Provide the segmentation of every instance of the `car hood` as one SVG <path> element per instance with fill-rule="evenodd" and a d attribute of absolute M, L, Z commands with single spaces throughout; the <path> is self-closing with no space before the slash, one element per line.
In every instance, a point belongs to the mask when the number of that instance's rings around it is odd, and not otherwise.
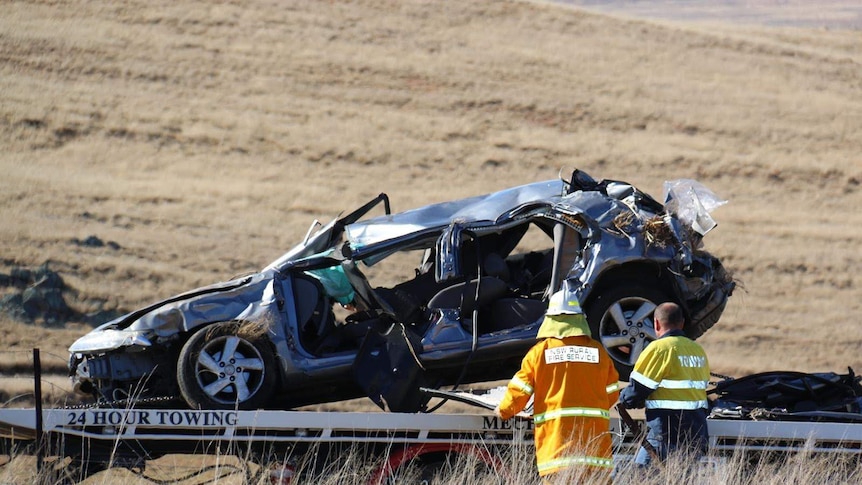
<path fill-rule="evenodd" d="M 221 321 L 242 320 L 258 320 L 264 317 L 271 304 L 275 302 L 274 283 L 274 272 L 266 271 L 241 278 L 204 287 L 180 294 L 134 311 L 102 325 L 81 337 L 69 347 L 69 352 L 74 353 L 103 352 L 130 345 L 149 346 L 153 338 L 168 338 L 180 332 L 189 330 L 203 324 Z"/>

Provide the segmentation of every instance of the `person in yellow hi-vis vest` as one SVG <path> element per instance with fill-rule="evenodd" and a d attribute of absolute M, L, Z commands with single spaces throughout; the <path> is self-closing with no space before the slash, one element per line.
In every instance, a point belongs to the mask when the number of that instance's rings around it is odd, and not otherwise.
<path fill-rule="evenodd" d="M 619 391 L 618 374 L 610 357 L 602 345 L 591 337 L 589 327 L 577 299 L 563 290 L 551 296 L 545 318 L 538 331 L 537 338 L 541 340 L 531 348 L 524 358 L 520 369 L 507 385 L 507 392 L 495 412 L 501 419 L 509 419 L 524 409 L 532 395 L 534 400 L 533 407 L 534 434 L 538 472 L 543 478 L 556 473 L 573 479 L 596 478 L 609 480 L 613 469 L 612 438 L 609 429 L 610 420 L 609 411 L 618 398 Z"/>
<path fill-rule="evenodd" d="M 685 320 L 683 312 L 676 303 L 661 303 L 654 311 L 654 325 L 658 339 L 650 343 L 639 356 L 630 377 L 630 384 L 621 392 L 620 403 L 629 408 L 645 408 L 648 431 L 647 440 L 656 451 L 659 459 L 665 459 L 668 454 L 677 450 L 685 452 L 688 458 L 696 460 L 706 452 L 708 443 L 707 420 L 708 403 L 706 393 L 710 373 L 706 354 L 701 346 L 685 336 L 683 329 Z M 650 465 L 652 457 L 642 446 L 634 460 L 641 466 Z"/>

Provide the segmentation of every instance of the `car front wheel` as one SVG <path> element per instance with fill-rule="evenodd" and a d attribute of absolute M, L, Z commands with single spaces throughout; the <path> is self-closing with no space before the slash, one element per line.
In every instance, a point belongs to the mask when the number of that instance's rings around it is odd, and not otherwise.
<path fill-rule="evenodd" d="M 229 322 L 210 326 L 195 333 L 186 343 L 180 352 L 177 370 L 177 378 L 182 396 L 192 409 L 236 409 L 245 410 L 263 408 L 272 396 L 277 379 L 275 355 L 263 336 L 244 335 L 237 323 Z"/>
<path fill-rule="evenodd" d="M 609 288 L 594 299 L 587 309 L 587 318 L 594 338 L 601 342 L 614 362 L 620 376 L 620 380 L 627 381 L 637 359 L 648 344 L 656 338 L 653 320 L 653 314 L 656 306 L 663 302 L 672 301 L 665 293 L 656 287 L 639 284 L 624 284 Z"/>

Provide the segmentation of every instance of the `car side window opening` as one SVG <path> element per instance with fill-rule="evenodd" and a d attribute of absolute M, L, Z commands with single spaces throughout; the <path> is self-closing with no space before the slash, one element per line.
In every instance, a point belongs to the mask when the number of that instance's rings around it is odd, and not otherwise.
<path fill-rule="evenodd" d="M 414 301 L 413 291 L 433 280 L 433 270 L 429 273 L 428 265 L 429 255 L 425 254 L 418 268 L 405 271 L 408 259 L 416 262 L 417 250 L 397 252 L 380 260 L 375 260 L 373 267 L 348 259 L 332 266 L 304 271 L 296 276 L 294 294 L 297 307 L 298 328 L 302 345 L 310 353 L 320 355 L 343 352 L 357 349 L 368 330 L 372 329 L 383 331 L 394 322 L 415 323 L 420 320 L 420 304 Z M 403 282 L 390 286 L 374 286 L 368 277 L 375 280 Z"/>
<path fill-rule="evenodd" d="M 450 250 L 460 250 L 460 257 L 448 259 L 460 261 L 461 265 L 457 272 L 461 277 L 435 294 L 428 303 L 429 310 L 458 309 L 462 324 L 472 330 L 473 311 L 477 309 L 477 328 L 481 334 L 527 325 L 538 319 L 544 311 L 544 297 L 551 280 L 553 253 L 552 225 L 544 223 L 525 223 L 512 226 L 501 231 L 473 237 L 464 237 L 456 249 L 450 244 L 444 247 Z"/>
<path fill-rule="evenodd" d="M 357 348 L 369 328 L 385 329 L 394 322 L 401 322 L 421 334 L 432 321 L 434 311 L 457 309 L 463 324 L 471 330 L 474 310 L 478 310 L 478 327 L 481 334 L 530 324 L 540 317 L 548 294 L 560 285 L 579 255 L 579 233 L 564 223 L 542 219 L 535 220 L 478 236 L 467 230 L 456 231 L 457 240 L 450 239 L 447 244 L 396 252 L 378 260 L 371 266 L 350 260 L 331 267 L 306 271 L 306 275 L 316 281 L 322 296 L 311 319 L 302 327 L 303 343 L 312 353 L 338 352 Z M 441 261 L 458 263 L 448 273 L 450 280 L 438 281 L 439 272 L 435 268 Z M 440 250 L 458 252 L 448 259 L 438 257 Z"/>

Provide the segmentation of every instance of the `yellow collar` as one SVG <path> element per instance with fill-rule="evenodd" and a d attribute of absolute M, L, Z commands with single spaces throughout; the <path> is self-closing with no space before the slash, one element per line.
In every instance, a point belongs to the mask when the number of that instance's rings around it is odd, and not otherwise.
<path fill-rule="evenodd" d="M 536 338 L 539 339 L 552 337 L 561 338 L 573 336 L 590 336 L 591 334 L 586 318 L 581 314 L 561 314 L 559 315 L 546 315 L 544 320 L 539 329 Z"/>

